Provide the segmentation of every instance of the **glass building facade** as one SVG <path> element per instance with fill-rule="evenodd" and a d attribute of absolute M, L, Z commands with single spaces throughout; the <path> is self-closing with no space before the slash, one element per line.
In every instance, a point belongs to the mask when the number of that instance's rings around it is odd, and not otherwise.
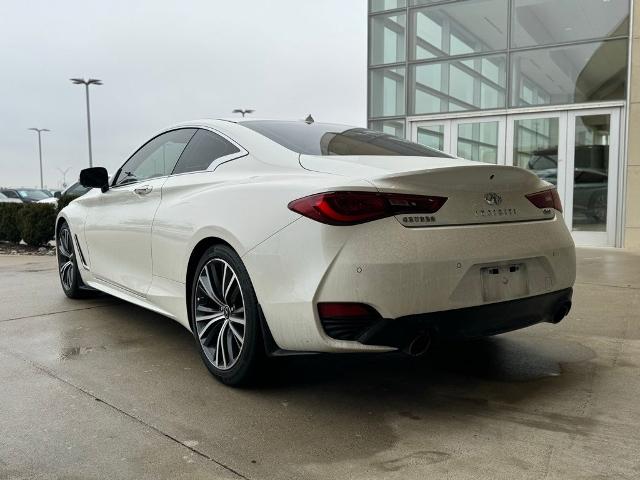
<path fill-rule="evenodd" d="M 422 143 L 470 160 L 525 167 L 557 185 L 568 211 L 567 221 L 580 244 L 621 245 L 621 178 L 626 146 L 624 142 L 629 94 L 630 0 L 369 0 L 368 57 L 368 127 Z"/>

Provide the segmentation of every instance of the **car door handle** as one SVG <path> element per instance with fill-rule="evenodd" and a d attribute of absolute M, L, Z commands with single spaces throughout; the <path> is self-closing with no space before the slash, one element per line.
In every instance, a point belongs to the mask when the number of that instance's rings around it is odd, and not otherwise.
<path fill-rule="evenodd" d="M 133 192 L 139 195 L 145 195 L 150 193 L 153 189 L 153 187 L 149 185 L 145 185 L 145 186 L 135 188 Z"/>

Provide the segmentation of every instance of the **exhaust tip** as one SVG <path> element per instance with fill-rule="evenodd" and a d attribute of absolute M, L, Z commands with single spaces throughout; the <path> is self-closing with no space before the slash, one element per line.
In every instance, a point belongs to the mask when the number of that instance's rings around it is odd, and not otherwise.
<path fill-rule="evenodd" d="M 563 318 L 567 316 L 571 309 L 572 304 L 569 300 L 560 305 L 556 310 L 554 314 L 552 319 L 552 323 L 556 324 L 560 322 Z"/>
<path fill-rule="evenodd" d="M 416 357 L 424 355 L 428 350 L 431 344 L 431 335 L 425 332 L 420 334 L 416 337 L 407 345 L 403 351 L 409 355 Z"/>

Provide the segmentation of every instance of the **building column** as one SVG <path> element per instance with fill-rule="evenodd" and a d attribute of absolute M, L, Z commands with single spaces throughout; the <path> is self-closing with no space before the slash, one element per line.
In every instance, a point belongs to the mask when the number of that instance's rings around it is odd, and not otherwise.
<path fill-rule="evenodd" d="M 634 0 L 634 16 L 632 38 L 631 78 L 630 91 L 628 151 L 626 173 L 627 182 L 626 195 L 626 209 L 624 247 L 631 249 L 640 250 L 640 0 Z"/>

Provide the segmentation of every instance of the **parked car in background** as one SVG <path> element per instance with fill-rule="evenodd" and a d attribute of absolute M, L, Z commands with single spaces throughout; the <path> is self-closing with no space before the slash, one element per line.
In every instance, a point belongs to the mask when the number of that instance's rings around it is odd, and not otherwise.
<path fill-rule="evenodd" d="M 33 203 L 43 199 L 50 198 L 50 196 L 44 191 L 40 189 L 30 188 L 15 188 L 11 189 L 4 189 L 0 190 L 0 193 L 3 193 L 6 197 L 11 198 L 18 199 L 25 203 Z"/>
<path fill-rule="evenodd" d="M 17 198 L 10 198 L 5 195 L 2 193 L 0 193 L 0 203 L 23 203 L 22 200 L 21 200 Z"/>
<path fill-rule="evenodd" d="M 58 191 L 54 193 L 54 197 L 50 197 L 45 199 L 40 200 L 38 203 L 46 203 L 58 205 L 60 200 L 62 200 L 64 206 L 73 200 L 87 193 L 91 189 L 82 186 L 80 182 L 76 182 L 71 185 L 65 190 L 61 192 Z"/>
<path fill-rule="evenodd" d="M 64 293 L 71 298 L 82 297 L 88 288 L 100 290 L 177 320 L 193 334 L 204 363 L 215 376 L 231 386 L 247 382 L 261 366 L 264 356 L 311 352 L 385 352 L 399 349 L 416 356 L 425 352 L 432 338 L 468 338 L 501 333 L 543 322 L 558 323 L 570 310 L 575 271 L 574 242 L 561 215 L 562 207 L 555 187 L 526 169 L 467 161 L 384 133 L 361 128 L 311 122 L 202 120 L 178 125 L 159 133 L 134 153 L 109 180 L 106 169 L 98 167 L 81 170 L 80 182 L 95 189 L 61 210 L 56 223 L 59 275 Z"/>

